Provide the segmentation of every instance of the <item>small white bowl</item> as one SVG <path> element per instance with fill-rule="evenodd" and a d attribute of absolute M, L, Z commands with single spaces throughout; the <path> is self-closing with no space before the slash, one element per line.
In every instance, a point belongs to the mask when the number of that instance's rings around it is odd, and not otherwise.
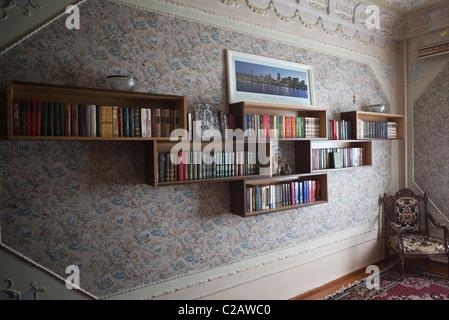
<path fill-rule="evenodd" d="M 130 91 L 134 90 L 137 81 L 135 78 L 127 76 L 117 75 L 106 76 L 107 83 L 110 89 L 117 90 L 125 90 Z"/>
<path fill-rule="evenodd" d="M 382 113 L 384 112 L 386 107 L 385 106 L 384 104 L 381 104 L 377 105 L 373 105 L 369 106 L 369 110 L 372 112 Z"/>

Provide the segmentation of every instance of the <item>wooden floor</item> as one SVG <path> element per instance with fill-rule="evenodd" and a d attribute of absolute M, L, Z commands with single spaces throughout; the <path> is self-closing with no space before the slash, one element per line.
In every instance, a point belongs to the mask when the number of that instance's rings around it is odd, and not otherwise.
<path fill-rule="evenodd" d="M 366 268 L 362 268 L 334 281 L 328 283 L 322 286 L 305 293 L 297 296 L 290 300 L 318 300 L 322 299 L 327 296 L 342 288 L 354 283 L 365 278 L 370 275 L 365 272 Z M 447 264 L 439 262 L 433 261 L 426 262 L 424 259 L 415 259 L 407 260 L 406 258 L 406 265 L 412 266 L 435 273 L 447 276 L 448 272 Z M 383 269 L 388 266 L 382 261 L 372 264 L 378 266 L 381 271 Z M 390 261 L 390 265 L 394 263 L 394 261 Z"/>

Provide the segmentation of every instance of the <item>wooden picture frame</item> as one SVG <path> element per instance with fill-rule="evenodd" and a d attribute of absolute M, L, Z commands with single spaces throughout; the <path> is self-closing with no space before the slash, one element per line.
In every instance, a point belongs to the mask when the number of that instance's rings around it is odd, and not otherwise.
<path fill-rule="evenodd" d="M 227 50 L 228 95 L 229 103 L 244 101 L 290 104 L 312 107 L 314 102 L 313 89 L 312 67 L 307 65 L 244 53 Z"/>

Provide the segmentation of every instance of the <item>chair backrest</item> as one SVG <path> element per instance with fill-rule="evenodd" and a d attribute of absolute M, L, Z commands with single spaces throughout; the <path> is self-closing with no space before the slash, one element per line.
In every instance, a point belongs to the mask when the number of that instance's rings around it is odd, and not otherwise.
<path fill-rule="evenodd" d="M 419 202 L 416 198 L 412 197 L 408 197 L 404 196 L 399 198 L 395 201 L 395 206 L 394 215 L 396 224 L 400 225 L 403 230 L 410 232 L 415 232 L 422 231 L 419 223 L 420 213 Z"/>
<path fill-rule="evenodd" d="M 427 210 L 427 198 L 425 194 L 422 196 L 414 194 L 410 189 L 405 188 L 400 190 L 393 196 L 387 196 L 385 193 L 383 200 L 383 204 L 385 219 L 388 215 L 389 220 L 398 224 L 401 228 L 407 232 L 424 232 L 428 233 Z"/>

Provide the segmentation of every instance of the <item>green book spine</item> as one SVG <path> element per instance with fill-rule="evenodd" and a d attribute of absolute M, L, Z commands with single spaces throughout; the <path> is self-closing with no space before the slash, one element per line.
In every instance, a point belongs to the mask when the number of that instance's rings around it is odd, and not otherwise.
<path fill-rule="evenodd" d="M 59 136 L 61 135 L 60 120 L 60 110 L 59 103 L 55 103 L 54 106 L 54 130 L 55 136 Z"/>
<path fill-rule="evenodd" d="M 134 108 L 134 113 L 135 113 L 134 117 L 135 123 L 135 137 L 141 137 L 141 109 L 139 108 Z"/>
<path fill-rule="evenodd" d="M 56 135 L 55 134 L 55 130 L 54 109 L 54 104 L 53 102 L 49 102 L 48 105 L 48 109 L 47 113 L 48 117 L 48 122 L 47 126 L 48 130 L 47 131 L 47 135 L 52 136 Z"/>

